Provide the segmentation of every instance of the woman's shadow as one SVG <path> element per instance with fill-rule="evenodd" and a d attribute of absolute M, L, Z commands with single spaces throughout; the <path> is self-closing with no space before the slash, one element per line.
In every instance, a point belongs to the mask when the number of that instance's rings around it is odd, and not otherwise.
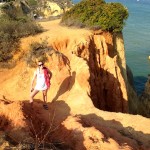
<path fill-rule="evenodd" d="M 64 80 L 61 84 L 58 91 L 57 92 L 56 96 L 53 98 L 52 102 L 56 101 L 59 97 L 60 96 L 66 92 L 71 90 L 75 82 L 76 73 L 74 70 L 72 73 L 72 75 L 71 75 L 64 79 Z"/>

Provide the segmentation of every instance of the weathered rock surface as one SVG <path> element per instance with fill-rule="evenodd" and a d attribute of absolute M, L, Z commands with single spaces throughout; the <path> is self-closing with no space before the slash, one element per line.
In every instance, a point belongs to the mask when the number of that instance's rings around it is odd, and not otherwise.
<path fill-rule="evenodd" d="M 85 104 L 92 101 L 95 106 L 100 109 L 109 111 L 122 112 L 128 112 L 128 104 L 127 89 L 126 85 L 127 81 L 126 72 L 126 65 L 125 60 L 124 47 L 122 35 L 113 36 L 108 33 L 103 33 L 97 34 L 87 30 L 75 29 L 70 29 L 58 26 L 58 21 L 54 21 L 56 22 L 49 23 L 49 27 L 48 31 L 35 37 L 30 37 L 22 40 L 22 51 L 27 51 L 30 43 L 34 42 L 47 37 L 48 42 L 54 48 L 54 52 L 49 56 L 49 60 L 47 65 L 53 73 L 53 77 L 51 83 L 51 89 L 49 93 L 49 101 L 53 101 L 58 99 L 62 99 L 68 101 L 71 105 L 75 106 L 77 102 Z M 28 68 L 24 63 L 20 63 L 17 67 L 12 70 L 4 71 L 8 75 L 3 77 L 4 72 L 1 72 L 1 77 L 0 82 L 2 86 L 2 90 L 0 94 L 5 96 L 9 99 L 28 99 L 27 93 L 29 93 L 30 84 L 33 72 L 33 69 Z M 22 91 L 18 96 L 17 91 Z M 43 22 L 43 26 L 47 25 Z"/>
<path fill-rule="evenodd" d="M 141 96 L 139 97 L 138 108 L 138 113 L 149 118 L 150 118 L 150 78 L 149 78 L 145 85 L 145 89 Z"/>
<path fill-rule="evenodd" d="M 49 111 L 44 110 L 42 106 L 42 94 L 39 93 L 35 98 L 35 101 L 33 109 L 31 109 L 28 102 L 32 76 L 35 69 L 29 68 L 23 60 L 18 61 L 18 64 L 15 68 L 11 69 L 0 70 L 0 83 L 1 87 L 0 94 L 0 98 L 6 100 L 1 100 L 0 105 L 1 127 L 3 131 L 9 131 L 11 138 L 14 134 L 18 141 L 21 137 L 27 136 L 33 143 L 35 138 L 35 130 L 37 134 L 41 130 L 40 138 L 42 138 L 51 126 L 51 132 L 47 136 L 48 142 L 62 142 L 71 149 L 76 150 L 82 150 L 86 149 L 90 150 L 103 149 L 143 149 L 148 150 L 150 143 L 150 130 L 149 125 L 150 121 L 144 117 L 112 112 L 128 112 L 128 97 L 127 92 L 128 82 L 126 72 L 126 65 L 123 38 L 121 34 L 113 35 L 99 31 L 95 32 L 82 29 L 70 29 L 59 25 L 59 20 L 56 21 L 40 23 L 47 31 L 33 37 L 29 37 L 22 39 L 20 49 L 23 54 L 28 53 L 30 44 L 36 41 L 39 41 L 46 38 L 49 45 L 53 47 L 53 49 L 47 53 L 49 60 L 46 65 L 51 71 L 53 75 L 51 82 L 51 87 L 48 93 L 48 101 Z M 20 54 L 16 54 L 16 60 L 20 58 Z M 10 102 L 7 100 L 14 100 Z"/>
<path fill-rule="evenodd" d="M 67 0 L 60 1 L 58 0 L 54 0 L 52 1 L 47 1 L 45 7 L 42 8 L 42 10 L 44 14 L 45 17 L 47 18 L 51 16 L 57 16 L 61 15 L 66 11 L 73 5 L 71 1 Z"/>
<path fill-rule="evenodd" d="M 0 105 L 1 110 L 0 113 L 0 129 L 5 133 L 7 133 L 7 137 L 9 137 L 9 140 L 3 137 L 6 140 L 1 142 L 4 147 L 10 147 L 14 145 L 9 143 L 10 140 L 14 142 L 17 148 L 17 143 L 32 143 L 34 146 L 37 143 L 39 146 L 42 140 L 45 143 L 56 143 L 60 143 L 62 149 L 83 150 L 99 150 L 103 149 L 112 150 L 112 148 L 116 150 L 121 150 L 119 149 L 128 150 L 150 150 L 150 130 L 149 126 L 150 120 L 140 116 L 136 116 L 127 114 L 117 113 L 112 113 L 98 110 L 94 108 L 91 108 L 87 110 L 81 109 L 76 115 L 71 112 L 71 107 L 64 101 L 56 101 L 52 103 L 48 103 L 49 110 L 44 110 L 40 101 L 34 103 L 34 108 L 32 109 L 28 102 L 13 102 L 1 100 Z"/>
<path fill-rule="evenodd" d="M 21 12 L 23 13 L 31 16 L 32 18 L 34 15 L 34 12 L 38 13 L 36 14 L 35 15 L 39 16 L 39 14 L 42 14 L 42 17 L 46 18 L 59 16 L 62 15 L 62 14 L 73 6 L 73 3 L 69 0 L 60 0 L 62 1 L 56 0 L 50 0 L 52 1 L 47 0 L 37 1 L 35 5 L 33 6 L 29 4 L 31 3 L 27 3 L 29 2 L 25 0 L 21 0 L 19 1 L 13 1 L 13 3 L 6 2 L 0 3 L 0 14 L 4 13 L 2 12 L 1 11 L 1 6 L 3 5 L 7 5 L 5 4 L 9 5 L 6 7 L 9 9 L 13 9 L 15 10 L 16 8 L 20 10 L 20 14 Z"/>

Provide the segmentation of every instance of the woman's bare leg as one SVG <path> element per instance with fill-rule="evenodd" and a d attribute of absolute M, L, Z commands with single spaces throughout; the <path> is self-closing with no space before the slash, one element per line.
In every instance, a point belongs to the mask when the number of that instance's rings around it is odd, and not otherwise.
<path fill-rule="evenodd" d="M 47 102 L 47 90 L 44 90 L 43 93 L 43 100 L 46 105 Z"/>
<path fill-rule="evenodd" d="M 33 90 L 30 95 L 30 104 L 33 105 L 33 99 L 35 95 L 40 91 L 36 90 Z"/>

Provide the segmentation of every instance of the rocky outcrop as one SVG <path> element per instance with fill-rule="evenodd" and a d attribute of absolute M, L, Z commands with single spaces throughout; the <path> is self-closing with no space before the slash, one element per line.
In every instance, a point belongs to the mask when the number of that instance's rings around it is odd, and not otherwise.
<path fill-rule="evenodd" d="M 31 16 L 32 11 L 30 7 L 26 1 L 27 0 L 19 0 L 21 1 L 6 2 L 1 3 L 0 5 L 0 9 L 1 13 L 0 14 L 7 13 L 5 14 L 13 15 L 11 14 L 15 13 L 15 15 L 19 15 L 16 13 L 20 13 L 21 16 L 21 12 L 23 14 L 29 15 L 30 14 Z"/>
<path fill-rule="evenodd" d="M 20 143 L 25 140 L 27 144 L 31 142 L 35 146 L 41 143 L 53 143 L 55 144 L 62 143 L 62 149 L 84 150 L 85 149 L 89 150 L 112 149 L 112 148 L 116 150 L 123 149 L 125 150 L 140 149 L 146 150 L 150 148 L 150 131 L 148 127 L 150 122 L 150 120 L 141 116 L 118 113 L 114 112 L 128 112 L 128 99 L 127 90 L 129 86 L 126 71 L 126 65 L 124 47 L 122 34 L 113 35 L 107 32 L 95 31 L 91 31 L 83 29 L 74 29 L 63 27 L 59 25 L 59 20 L 41 23 L 45 30 L 46 31 L 36 36 L 24 38 L 20 42 L 20 55 L 16 53 L 15 58 L 18 63 L 16 67 L 11 69 L 0 69 L 0 83 L 1 87 L 0 94 L 0 107 L 0 129 L 11 139 Z M 52 72 L 51 86 L 48 95 L 48 104 L 49 110 L 43 110 L 42 94 L 38 93 L 35 98 L 35 101 L 32 109 L 29 103 L 29 98 L 31 81 L 35 68 L 30 68 L 25 62 L 25 58 L 21 59 L 30 49 L 30 44 L 46 38 L 47 40 L 48 46 L 53 47 L 47 53 L 48 62 L 45 64 Z"/>
<path fill-rule="evenodd" d="M 123 41 L 121 35 L 115 36 L 117 35 L 111 35 L 110 33 L 106 33 L 100 32 L 100 34 L 94 33 L 93 33 L 81 42 L 76 45 L 72 50 L 73 57 L 78 57 L 76 58 L 83 62 L 81 62 L 77 65 L 82 67 L 82 63 L 86 63 L 87 64 L 86 69 L 84 67 L 84 72 L 78 72 L 78 74 L 76 74 L 76 78 L 79 79 L 80 88 L 87 91 L 93 103 L 97 108 L 108 111 L 123 112 L 128 112 L 128 106 L 127 89 L 126 85 L 127 81 L 126 72 L 126 68 L 124 48 Z M 59 51 L 64 51 L 61 53 L 65 53 L 64 50 L 68 48 L 63 46 L 69 46 L 69 41 L 63 39 L 63 41 L 60 40 L 53 43 L 53 47 Z M 71 71 L 73 67 L 74 66 L 71 66 Z M 84 84 L 81 83 L 85 80 Z M 70 60 L 69 56 L 68 59 Z"/>
<path fill-rule="evenodd" d="M 55 52 L 49 55 L 47 65 L 53 73 L 52 88 L 49 93 L 49 96 L 53 101 L 59 98 L 64 99 L 69 102 L 73 102 L 71 105 L 77 106 L 74 103 L 74 99 L 76 99 L 82 103 L 86 103 L 92 101 L 95 107 L 104 110 L 108 111 L 121 112 L 128 112 L 127 82 L 126 69 L 126 65 L 124 47 L 122 35 L 112 35 L 106 32 L 93 32 L 85 30 L 78 30 L 68 29 L 64 27 L 60 27 L 57 23 L 53 26 L 59 26 L 55 29 L 51 28 L 48 32 L 40 35 L 36 38 L 37 41 L 41 39 L 41 37 L 46 36 L 53 34 L 53 36 L 48 38 L 48 42 L 53 48 Z M 0 82 L 3 86 L 1 95 L 8 95 L 5 97 L 9 97 L 11 95 L 10 99 L 14 98 L 18 99 L 22 97 L 24 99 L 28 98 L 26 93 L 29 91 L 30 85 L 30 81 L 34 70 L 28 67 L 23 63 L 20 64 L 21 69 L 14 68 L 12 78 L 7 80 L 3 81 L 3 77 Z M 27 38 L 24 42 L 27 43 L 26 47 L 24 43 L 22 49 L 27 49 L 28 42 L 36 39 Z M 20 88 L 23 94 L 17 97 L 10 91 L 20 91 Z M 75 94 L 75 98 L 71 96 Z M 68 32 L 68 35 L 64 34 Z M 62 35 L 60 39 L 60 34 Z"/>
<path fill-rule="evenodd" d="M 134 114 L 138 114 L 138 106 L 139 98 L 135 90 L 133 76 L 131 69 L 130 70 L 129 66 L 127 66 L 127 87 L 128 93 L 127 91 L 128 95 L 128 99 L 129 113 Z"/>
<path fill-rule="evenodd" d="M 18 1 L 8 2 L 0 3 L 0 14 L 2 13 L 1 10 L 1 6 L 5 6 L 6 11 L 7 10 L 14 11 L 19 11 L 19 13 L 23 13 L 30 16 L 31 17 L 36 17 L 34 18 L 41 16 L 45 18 L 60 16 L 61 15 L 71 7 L 72 7 L 73 4 L 72 3 L 70 0 L 64 0 L 60 1 L 56 0 L 47 1 L 49 0 L 37 1 L 34 5 L 29 3 L 25 0 L 20 0 Z"/>
<path fill-rule="evenodd" d="M 150 78 L 148 78 L 148 80 L 145 85 L 145 90 L 144 91 L 139 98 L 138 105 L 138 114 L 140 114 L 149 118 L 150 118 Z"/>
<path fill-rule="evenodd" d="M 59 2 L 61 1 L 54 0 L 52 1 L 47 1 L 44 8 L 42 10 L 45 17 L 47 17 L 54 16 L 52 17 L 62 15 L 63 13 L 69 9 L 72 5 L 71 1 L 66 0 Z"/>
<path fill-rule="evenodd" d="M 72 2 L 69 0 L 60 0 L 62 1 L 56 0 L 43 0 L 45 1 L 41 1 L 37 2 L 36 10 L 34 7 L 35 10 L 33 10 L 37 13 L 38 17 L 40 14 L 45 18 L 51 18 L 59 16 L 63 15 L 62 14 L 73 6 Z"/>
<path fill-rule="evenodd" d="M 10 148 L 12 147 L 16 149 L 21 148 L 29 149 L 27 147 L 33 147 L 40 146 L 46 149 L 48 145 L 52 147 L 48 147 L 57 149 L 57 147 L 61 149 L 84 150 L 99 150 L 103 149 L 112 150 L 112 148 L 116 150 L 130 150 L 137 149 L 148 150 L 150 145 L 150 129 L 144 126 L 149 126 L 150 120 L 140 116 L 135 116 L 127 114 L 115 113 L 106 112 L 97 110 L 92 108 L 87 111 L 85 109 L 80 111 L 80 114 L 74 116 L 71 112 L 71 109 L 65 101 L 56 101 L 52 103 L 48 103 L 49 110 L 44 110 L 42 106 L 42 102 L 34 102 L 34 106 L 33 110 L 28 102 L 16 102 L 0 100 L 0 128 L 4 133 L 0 132 L 0 136 L 1 142 L 1 147 L 6 148 Z M 50 143 L 49 145 L 46 143 Z"/>
<path fill-rule="evenodd" d="M 74 52 L 78 57 L 84 58 L 87 62 L 89 67 L 90 75 L 89 81 L 90 87 L 90 95 L 93 102 L 96 107 L 103 110 L 119 112 L 128 112 L 128 106 L 127 89 L 126 84 L 127 80 L 126 71 L 126 65 L 124 47 L 122 35 L 112 35 L 109 33 L 105 33 L 101 32 L 98 34 L 99 33 L 94 33 L 86 43 L 81 43 Z"/>
<path fill-rule="evenodd" d="M 54 16 L 58 16 L 64 13 L 64 10 L 56 3 L 51 2 L 47 2 L 46 7 L 47 8 L 43 9 L 43 12 L 46 17 Z"/>

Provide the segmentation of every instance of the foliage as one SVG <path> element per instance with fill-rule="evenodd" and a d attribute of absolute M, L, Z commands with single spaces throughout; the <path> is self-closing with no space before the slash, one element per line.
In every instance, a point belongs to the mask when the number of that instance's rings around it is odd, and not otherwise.
<path fill-rule="evenodd" d="M 27 1 L 29 5 L 30 6 L 37 6 L 38 3 L 37 0 L 29 0 Z"/>
<path fill-rule="evenodd" d="M 43 40 L 40 41 L 42 42 L 35 42 L 30 45 L 30 49 L 28 55 L 27 53 L 26 60 L 27 64 L 31 67 L 36 67 L 37 63 L 37 61 L 47 62 L 45 61 L 47 61 L 47 57 L 46 53 L 53 48 L 51 47 L 49 47 L 47 41 L 47 39 Z"/>
<path fill-rule="evenodd" d="M 102 14 L 100 18 L 99 17 L 99 21 L 101 24 L 101 28 L 104 30 L 112 31 L 114 32 L 118 32 L 122 31 L 124 24 L 125 24 L 124 21 L 125 20 L 128 18 L 128 12 L 126 8 L 124 8 L 124 6 L 119 3 L 109 3 L 105 5 L 104 4 Z"/>
<path fill-rule="evenodd" d="M 61 23 L 65 25 L 72 26 L 90 27 L 91 28 L 98 27 L 102 29 L 102 30 L 106 30 L 112 32 L 118 32 L 122 31 L 123 27 L 125 23 L 124 22 L 128 17 L 128 11 L 122 4 L 118 3 L 107 3 L 103 0 L 82 0 L 81 2 L 77 4 L 68 11 L 66 12 L 62 18 L 62 19 Z"/>
<path fill-rule="evenodd" d="M 15 54 L 18 50 L 19 44 L 19 39 L 23 37 L 36 34 L 40 32 L 42 32 L 42 28 L 28 17 L 18 11 L 16 10 L 18 9 L 8 9 L 7 11 L 7 6 L 5 6 L 3 15 L 0 16 L 0 23 L 1 21 L 0 28 L 0 63 L 9 61 L 13 58 L 14 52 Z"/>

